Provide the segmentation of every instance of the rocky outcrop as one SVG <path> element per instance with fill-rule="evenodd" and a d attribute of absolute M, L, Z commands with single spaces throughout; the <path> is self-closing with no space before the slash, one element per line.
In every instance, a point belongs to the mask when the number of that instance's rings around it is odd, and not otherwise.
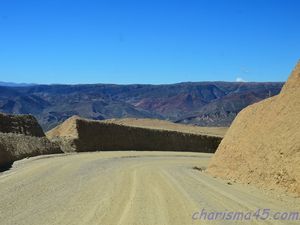
<path fill-rule="evenodd" d="M 216 176 L 245 183 L 251 183 L 268 188 L 280 188 L 292 192 L 300 194 L 300 61 L 284 86 L 280 94 L 276 96 L 252 105 L 246 108 L 240 112 L 227 132 L 210 163 L 208 168 L 208 172 Z"/>
<path fill-rule="evenodd" d="M 88 120 L 73 116 L 57 127 L 47 133 L 47 136 L 52 140 L 60 143 L 62 150 L 67 152 L 77 151 L 75 152 L 89 151 L 127 150 L 138 150 L 143 151 L 147 150 L 154 151 L 183 151 L 206 152 L 214 152 L 221 141 L 222 137 L 218 136 L 212 136 L 189 132 L 180 132 L 177 130 L 156 128 L 152 126 L 151 128 L 144 126 L 139 126 L 135 123 L 120 122 L 111 120 L 109 121 L 102 121 Z"/>
<path fill-rule="evenodd" d="M 20 134 L 6 133 L 0 133 L 0 169 L 4 167 L 5 168 L 12 164 L 14 161 L 22 159 L 27 157 L 31 157 L 39 155 L 59 153 L 63 153 L 58 145 L 49 141 L 46 137 L 36 137 L 28 136 Z"/>
<path fill-rule="evenodd" d="M 36 117 L 34 117 L 30 115 L 8 115 L 0 113 L 0 132 L 3 133 L 14 133 L 21 134 L 38 137 L 44 137 L 45 135 L 42 129 L 35 118 Z"/>
<path fill-rule="evenodd" d="M 43 154 L 62 153 L 62 152 L 58 144 L 50 142 L 46 137 L 40 126 L 34 117 L 29 115 L 19 116 L 0 114 L 0 170 L 7 168 L 15 161 L 24 158 Z"/>

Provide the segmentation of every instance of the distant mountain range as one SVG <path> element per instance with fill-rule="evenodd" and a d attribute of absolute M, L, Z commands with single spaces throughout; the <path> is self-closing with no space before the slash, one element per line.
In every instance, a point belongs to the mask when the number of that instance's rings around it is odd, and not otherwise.
<path fill-rule="evenodd" d="M 0 86 L 16 87 L 30 86 L 37 85 L 35 84 L 21 83 L 7 82 L 1 82 L 0 80 Z"/>
<path fill-rule="evenodd" d="M 194 124 L 204 126 L 229 126 L 239 111 L 251 104 L 279 93 L 284 83 L 276 82 L 269 83 L 231 82 L 190 82 L 165 85 L 125 85 L 103 84 L 77 85 L 0 85 L 0 112 L 19 114 L 31 114 L 35 116 L 45 130 L 49 130 L 69 117 L 73 115 L 94 119 L 123 118 L 127 117 L 164 119 L 180 123 Z"/>

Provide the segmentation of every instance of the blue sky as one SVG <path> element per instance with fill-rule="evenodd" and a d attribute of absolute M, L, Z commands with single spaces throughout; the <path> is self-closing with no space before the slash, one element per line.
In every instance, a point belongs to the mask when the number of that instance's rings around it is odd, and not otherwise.
<path fill-rule="evenodd" d="M 120 84 L 135 83 L 172 83 L 188 81 L 234 81 L 239 78 L 248 81 L 285 81 L 300 56 L 300 1 L 296 0 L 159 0 L 106 0 L 42 0 L 0 0 L 0 81 L 39 83 L 116 83 Z"/>

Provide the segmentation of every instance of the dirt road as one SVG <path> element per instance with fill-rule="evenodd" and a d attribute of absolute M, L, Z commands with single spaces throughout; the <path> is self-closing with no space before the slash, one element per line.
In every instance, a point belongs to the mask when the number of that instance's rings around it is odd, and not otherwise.
<path fill-rule="evenodd" d="M 219 224 L 298 224 L 299 221 L 254 220 L 252 217 L 250 221 L 226 220 L 209 221 L 208 217 L 199 219 L 199 212 L 204 208 L 203 212 L 220 211 L 234 211 L 245 212 L 268 208 L 273 212 L 281 212 L 300 211 L 300 199 L 289 197 L 283 194 L 262 191 L 250 186 L 228 183 L 210 176 L 193 168 L 195 166 L 206 167 L 212 154 L 190 153 L 153 152 L 100 152 L 98 153 L 84 153 L 78 154 L 37 157 L 16 162 L 11 170 L 0 174 L 0 225 L 53 225 L 57 224 L 68 225 L 75 224 L 92 225 L 96 224 L 107 225 L 162 225 Z"/>

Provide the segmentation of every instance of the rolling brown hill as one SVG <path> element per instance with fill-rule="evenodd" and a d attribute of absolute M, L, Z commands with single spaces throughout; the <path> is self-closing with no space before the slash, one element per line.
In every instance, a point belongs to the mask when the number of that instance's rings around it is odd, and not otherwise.
<path fill-rule="evenodd" d="M 228 127 L 202 127 L 193 125 L 189 125 L 174 123 L 169 121 L 156 119 L 152 119 L 130 118 L 125 118 L 123 119 L 113 119 L 103 120 L 103 122 L 110 123 L 120 124 L 121 125 L 145 128 L 154 129 L 164 130 L 175 131 L 179 132 L 197 134 L 214 136 L 223 137 L 228 129 Z"/>
<path fill-rule="evenodd" d="M 228 179 L 232 179 L 244 183 L 250 183 L 268 188 L 281 188 L 288 191 L 300 194 L 300 94 L 300 61 L 284 86 L 280 94 L 268 99 L 252 105 L 241 111 L 236 118 L 226 134 L 209 165 L 208 172 L 213 175 Z"/>

